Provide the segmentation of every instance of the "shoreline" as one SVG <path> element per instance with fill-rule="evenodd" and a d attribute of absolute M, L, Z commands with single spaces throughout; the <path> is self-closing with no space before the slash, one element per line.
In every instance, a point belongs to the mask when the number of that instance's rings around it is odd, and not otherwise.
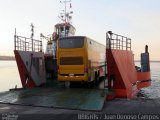
<path fill-rule="evenodd" d="M 0 60 L 8 61 L 12 61 L 16 59 L 15 58 L 14 56 L 0 56 Z"/>

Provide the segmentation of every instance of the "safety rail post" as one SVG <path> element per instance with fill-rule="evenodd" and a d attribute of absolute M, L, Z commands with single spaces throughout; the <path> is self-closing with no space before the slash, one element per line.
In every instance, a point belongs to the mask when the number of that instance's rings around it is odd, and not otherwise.
<path fill-rule="evenodd" d="M 116 42 L 115 41 L 116 45 L 116 49 L 118 49 L 118 46 L 117 48 L 118 41 L 117 40 L 118 40 L 118 36 L 116 36 L 116 40 L 117 39 Z"/>
<path fill-rule="evenodd" d="M 16 37 L 17 39 L 17 50 L 19 50 L 19 45 L 20 45 L 18 36 Z"/>
<path fill-rule="evenodd" d="M 131 44 L 132 46 L 131 42 L 131 38 L 130 41 L 130 51 L 131 49 Z"/>
<path fill-rule="evenodd" d="M 40 52 L 42 52 L 42 41 L 40 41 Z"/>
<path fill-rule="evenodd" d="M 25 52 L 26 50 L 26 37 L 25 39 Z"/>
<path fill-rule="evenodd" d="M 16 29 L 15 27 L 15 31 L 14 40 L 14 48 L 16 51 Z"/>
<path fill-rule="evenodd" d="M 128 50 L 128 39 L 126 37 L 126 50 Z"/>
<path fill-rule="evenodd" d="M 122 51 L 123 49 L 123 36 L 122 38 Z"/>
<path fill-rule="evenodd" d="M 38 52 L 39 50 L 39 41 L 38 43 Z"/>
<path fill-rule="evenodd" d="M 19 41 L 17 35 L 16 38 L 17 42 L 16 40 L 17 45 L 16 47 L 17 49 L 18 50 L 19 50 L 18 45 L 19 47 Z"/>
<path fill-rule="evenodd" d="M 21 49 L 21 39 L 20 41 L 20 51 Z"/>
<path fill-rule="evenodd" d="M 120 39 L 118 39 L 118 43 L 119 45 L 118 49 L 120 50 L 121 42 L 120 44 Z"/>

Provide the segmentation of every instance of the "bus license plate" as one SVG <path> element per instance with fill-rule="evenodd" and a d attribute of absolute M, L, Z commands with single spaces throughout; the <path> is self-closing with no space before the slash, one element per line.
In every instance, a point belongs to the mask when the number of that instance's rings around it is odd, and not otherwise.
<path fill-rule="evenodd" d="M 70 77 L 74 76 L 74 74 L 69 74 Z"/>

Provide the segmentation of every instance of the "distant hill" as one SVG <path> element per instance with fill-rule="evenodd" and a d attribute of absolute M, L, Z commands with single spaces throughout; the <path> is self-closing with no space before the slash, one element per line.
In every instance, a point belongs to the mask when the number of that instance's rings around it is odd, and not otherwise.
<path fill-rule="evenodd" d="M 154 63 L 159 62 L 160 62 L 160 61 L 152 60 L 149 62 L 156 62 Z"/>
<path fill-rule="evenodd" d="M 156 60 L 150 60 L 150 62 L 156 62 L 154 63 L 160 62 L 160 61 Z M 135 62 L 142 62 L 139 60 L 135 60 Z"/>
<path fill-rule="evenodd" d="M 13 56 L 0 56 L 0 60 L 15 60 L 15 57 Z"/>
<path fill-rule="evenodd" d="M 0 60 L 15 60 L 15 57 L 13 56 L 0 56 Z M 150 60 L 150 62 L 160 62 L 160 61 L 156 60 Z M 140 62 L 140 60 L 135 60 L 135 62 Z"/>

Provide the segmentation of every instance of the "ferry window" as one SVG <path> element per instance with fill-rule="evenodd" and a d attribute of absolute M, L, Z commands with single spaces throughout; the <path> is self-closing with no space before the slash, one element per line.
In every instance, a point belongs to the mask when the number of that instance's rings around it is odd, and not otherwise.
<path fill-rule="evenodd" d="M 74 37 L 70 38 L 61 38 L 59 41 L 59 48 L 82 48 L 84 44 L 84 38 L 80 37 Z"/>
<path fill-rule="evenodd" d="M 59 28 L 62 30 L 60 31 L 64 31 L 63 27 Z"/>
<path fill-rule="evenodd" d="M 69 28 L 70 27 L 66 26 L 66 30 L 69 30 Z"/>
<path fill-rule="evenodd" d="M 69 32 L 69 28 L 70 27 L 66 26 L 66 34 L 70 33 Z"/>

